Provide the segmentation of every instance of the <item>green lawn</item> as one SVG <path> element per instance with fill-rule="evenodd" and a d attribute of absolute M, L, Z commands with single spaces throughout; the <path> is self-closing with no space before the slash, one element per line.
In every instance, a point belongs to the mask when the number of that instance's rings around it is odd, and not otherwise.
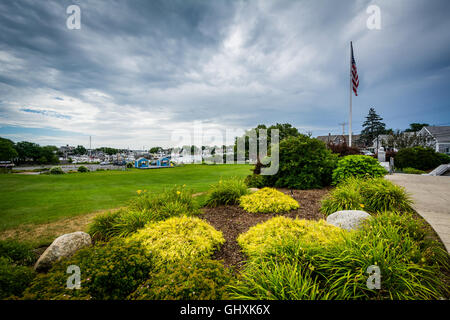
<path fill-rule="evenodd" d="M 250 173 L 251 166 L 247 165 L 185 165 L 187 166 L 164 169 L 154 169 L 144 170 L 132 169 L 128 171 L 110 171 L 56 175 L 29 175 L 7 174 L 0 175 L 0 231 L 15 227 L 22 224 L 51 222 L 59 219 L 125 205 L 130 198 L 135 195 L 138 189 L 153 191 L 161 190 L 165 187 L 184 184 L 196 192 L 206 191 L 212 183 L 216 182 L 222 177 L 238 176 L 244 177 Z"/>

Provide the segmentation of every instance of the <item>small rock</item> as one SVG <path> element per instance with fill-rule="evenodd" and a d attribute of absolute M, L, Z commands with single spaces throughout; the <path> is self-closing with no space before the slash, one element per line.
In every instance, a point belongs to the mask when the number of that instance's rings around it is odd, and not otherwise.
<path fill-rule="evenodd" d="M 34 266 L 34 269 L 39 272 L 46 271 L 51 267 L 53 263 L 57 261 L 63 257 L 68 257 L 72 256 L 75 252 L 84 247 L 92 245 L 92 243 L 90 235 L 84 232 L 79 231 L 73 233 L 65 234 L 55 239 L 52 243 L 43 253 L 38 260 Z"/>
<path fill-rule="evenodd" d="M 253 193 L 259 190 L 259 188 L 249 188 L 249 190 L 252 194 Z"/>
<path fill-rule="evenodd" d="M 371 217 L 367 212 L 358 210 L 341 210 L 343 211 L 338 211 L 328 216 L 326 220 L 330 224 L 339 227 L 346 230 L 352 230 L 357 229 L 362 222 L 367 219 Z"/>

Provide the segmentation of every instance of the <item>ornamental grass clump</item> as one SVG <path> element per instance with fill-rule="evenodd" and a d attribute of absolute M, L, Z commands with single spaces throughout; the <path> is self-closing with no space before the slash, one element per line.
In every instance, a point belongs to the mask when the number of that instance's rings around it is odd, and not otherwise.
<path fill-rule="evenodd" d="M 206 206 L 211 207 L 216 207 L 222 205 L 234 205 L 239 203 L 240 197 L 249 194 L 249 191 L 247 185 L 243 179 L 235 177 L 230 179 L 222 180 L 222 179 L 217 183 L 211 186 L 211 188 L 208 193 L 208 197 L 206 201 Z"/>
<path fill-rule="evenodd" d="M 286 241 L 290 239 L 296 239 L 304 245 L 313 245 L 324 246 L 339 241 L 343 230 L 327 223 L 323 220 L 316 221 L 300 219 L 293 219 L 279 216 L 281 217 L 276 217 L 252 227 L 245 233 L 240 235 L 237 239 L 238 244 L 242 247 L 244 253 L 249 257 L 256 257 L 264 255 L 273 248 L 281 245 Z"/>
<path fill-rule="evenodd" d="M 172 262 L 203 257 L 208 257 L 225 242 L 222 233 L 216 230 L 204 220 L 193 217 L 187 217 L 183 216 L 170 218 L 165 221 L 150 223 L 129 238 L 132 241 L 140 241 L 148 251 L 158 256 L 161 261 L 168 262 Z"/>
<path fill-rule="evenodd" d="M 335 212 L 342 210 L 364 210 L 363 198 L 360 193 L 360 189 L 359 180 L 354 178 L 350 178 L 344 183 L 338 186 L 333 190 L 325 197 L 323 198 L 322 203 L 321 210 L 324 214 L 329 215 Z"/>
<path fill-rule="evenodd" d="M 186 215 L 191 216 L 199 213 L 199 208 L 192 195 L 192 191 L 184 187 L 186 186 L 179 187 L 175 187 L 158 192 L 151 193 L 146 190 L 137 190 L 137 196 L 130 201 L 129 206 L 116 211 L 105 213 L 94 218 L 93 222 L 89 227 L 89 233 L 97 240 L 107 240 L 113 237 L 126 237 L 144 227 L 148 222 L 161 221 L 171 217 Z"/>
<path fill-rule="evenodd" d="M 369 212 L 397 211 L 402 212 L 409 212 L 413 211 L 412 206 L 412 201 L 409 195 L 402 186 L 398 186 L 383 178 L 375 178 L 377 179 L 372 179 L 360 184 L 360 193 L 364 200 L 363 201 L 365 205 L 365 210 Z"/>
<path fill-rule="evenodd" d="M 363 210 L 371 213 L 375 213 L 389 211 L 412 212 L 412 201 L 409 195 L 404 189 L 383 178 L 366 179 L 362 178 L 355 178 L 351 177 L 340 184 L 325 197 L 322 201 L 321 211 L 325 214 L 329 215 L 337 211 L 344 210 Z"/>
<path fill-rule="evenodd" d="M 291 197 L 275 189 L 266 187 L 252 194 L 243 196 L 240 199 L 240 206 L 246 211 L 252 213 L 278 213 L 287 212 L 299 208 L 298 202 Z"/>

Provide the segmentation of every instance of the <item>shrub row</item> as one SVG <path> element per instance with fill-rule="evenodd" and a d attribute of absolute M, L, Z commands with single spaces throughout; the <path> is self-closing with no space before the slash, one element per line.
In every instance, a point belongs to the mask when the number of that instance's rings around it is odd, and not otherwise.
<path fill-rule="evenodd" d="M 401 169 L 408 167 L 421 170 L 428 170 L 433 169 L 442 164 L 450 164 L 450 156 L 448 155 L 436 152 L 433 148 L 425 148 L 421 146 L 417 146 L 412 148 L 405 148 L 400 150 L 397 154 L 395 158 L 395 166 Z"/>

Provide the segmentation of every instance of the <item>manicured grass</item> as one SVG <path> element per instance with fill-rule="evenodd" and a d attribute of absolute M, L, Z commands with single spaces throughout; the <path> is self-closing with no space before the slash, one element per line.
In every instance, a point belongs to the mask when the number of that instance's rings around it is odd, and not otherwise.
<path fill-rule="evenodd" d="M 6 174 L 0 175 L 0 230 L 4 230 L 24 224 L 34 224 L 43 223 L 100 210 L 113 208 L 125 205 L 130 198 L 135 195 L 137 190 L 157 191 L 175 185 L 185 185 L 197 192 L 207 191 L 211 184 L 216 182 L 221 178 L 232 177 L 244 177 L 250 173 L 251 165 L 187 165 L 182 167 L 143 170 L 133 169 L 126 171 L 109 171 L 55 175 L 28 175 Z"/>

